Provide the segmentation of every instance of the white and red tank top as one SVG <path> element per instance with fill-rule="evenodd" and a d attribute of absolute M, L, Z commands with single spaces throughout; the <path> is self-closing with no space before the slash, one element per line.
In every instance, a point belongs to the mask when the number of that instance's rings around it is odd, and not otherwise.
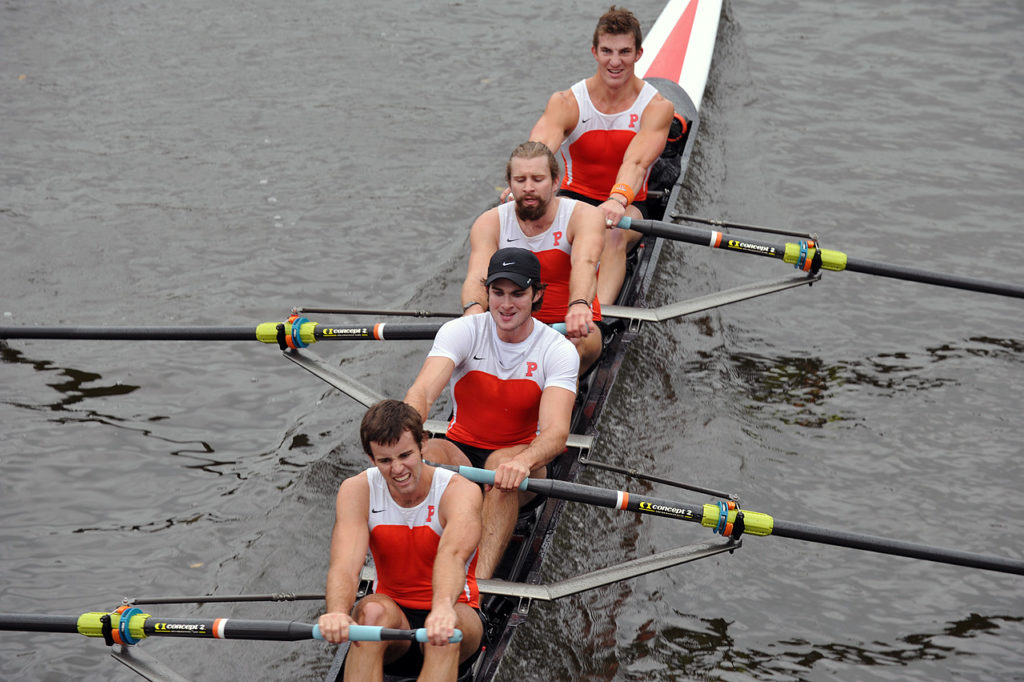
<path fill-rule="evenodd" d="M 444 324 L 438 332 L 428 356 L 448 357 L 456 364 L 449 384 L 454 410 L 447 432 L 448 437 L 465 444 L 490 450 L 532 442 L 538 432 L 539 404 L 543 390 L 552 385 L 575 393 L 580 357 L 571 342 L 547 325 L 535 322 L 530 336 L 520 343 L 508 343 L 500 340 L 490 312 L 456 318 Z"/>
<path fill-rule="evenodd" d="M 639 94 L 631 106 L 624 111 L 610 114 L 598 111 L 591 101 L 585 79 L 572 86 L 571 90 L 577 101 L 580 113 L 577 125 L 562 144 L 560 149 L 565 168 L 561 189 L 572 191 L 599 200 L 607 199 L 616 179 L 625 151 L 638 131 L 643 111 L 657 93 L 657 89 L 645 82 Z M 640 188 L 635 188 L 635 201 L 645 200 L 649 168 Z"/>
<path fill-rule="evenodd" d="M 368 520 L 370 535 L 369 545 L 376 571 L 373 591 L 390 597 L 403 607 L 414 609 L 430 610 L 432 603 L 432 586 L 433 568 L 443 528 L 438 513 L 441 499 L 454 472 L 435 468 L 429 491 L 425 499 L 416 506 L 405 508 L 394 501 L 387 486 L 387 482 L 376 467 L 367 469 L 370 497 Z M 475 573 L 477 554 L 475 550 L 466 565 L 467 578 L 458 601 L 478 609 L 479 596 Z"/>
<path fill-rule="evenodd" d="M 514 202 L 507 202 L 498 206 L 499 226 L 498 248 L 513 247 L 526 248 L 536 254 L 541 266 L 541 282 L 547 285 L 541 308 L 533 314 L 535 318 L 549 324 L 564 321 L 567 311 L 571 265 L 571 245 L 567 237 L 569 221 L 577 204 L 576 200 L 563 197 L 557 198 L 558 208 L 555 219 L 547 230 L 530 238 L 522 230 L 516 214 Z M 593 303 L 593 320 L 601 320 L 600 303 L 595 299 Z"/>

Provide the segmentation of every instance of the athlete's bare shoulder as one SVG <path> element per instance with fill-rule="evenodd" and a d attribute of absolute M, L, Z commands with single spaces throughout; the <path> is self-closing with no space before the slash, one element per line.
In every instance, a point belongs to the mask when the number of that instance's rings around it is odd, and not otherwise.
<path fill-rule="evenodd" d="M 656 129 L 667 128 L 670 124 L 675 112 L 675 108 L 674 104 L 659 93 L 657 93 L 646 106 L 643 111 L 641 117 L 641 127 L 652 127 Z"/>

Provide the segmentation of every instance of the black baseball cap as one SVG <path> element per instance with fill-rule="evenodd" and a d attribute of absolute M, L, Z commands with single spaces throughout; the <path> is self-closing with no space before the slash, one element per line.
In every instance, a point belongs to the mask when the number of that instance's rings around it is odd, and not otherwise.
<path fill-rule="evenodd" d="M 495 252 L 491 257 L 485 284 L 489 285 L 499 279 L 508 279 L 522 289 L 540 284 L 540 264 L 535 254 L 530 250 L 519 248 L 503 248 Z"/>

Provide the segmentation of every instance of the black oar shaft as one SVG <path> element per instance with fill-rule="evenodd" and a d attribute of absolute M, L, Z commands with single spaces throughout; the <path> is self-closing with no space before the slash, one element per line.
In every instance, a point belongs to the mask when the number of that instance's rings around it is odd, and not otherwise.
<path fill-rule="evenodd" d="M 898 266 L 865 259 L 848 257 L 845 270 L 902 280 L 1013 297 L 1024 298 L 1024 286 L 990 281 L 943 273 L 938 273 L 911 267 Z"/>
<path fill-rule="evenodd" d="M 211 638 L 283 641 L 293 641 L 313 639 L 314 625 L 295 621 L 276 621 L 229 619 L 160 619 L 149 617 L 142 628 L 147 636 L 173 636 L 195 638 Z"/>
<path fill-rule="evenodd" d="M 373 325 L 359 326 L 331 326 L 317 325 L 314 331 L 316 340 L 420 340 L 433 339 L 444 322 L 436 322 L 410 323 L 381 323 Z"/>
<path fill-rule="evenodd" d="M 12 614 L 0 613 L 0 630 L 9 631 L 21 631 L 67 633 L 78 633 L 78 616 L 71 616 L 28 614 Z"/>
<path fill-rule="evenodd" d="M 154 636 L 190 638 L 237 639 L 279 641 L 294 641 L 324 638 L 318 625 L 293 621 L 269 620 L 249 620 L 229 618 L 201 619 L 184 618 L 167 619 L 150 616 L 133 607 L 118 613 L 91 612 L 78 615 L 0 614 L 0 630 L 66 633 L 76 633 L 91 637 L 103 637 L 108 644 L 117 643 L 131 645 L 144 638 Z M 363 625 L 350 625 L 348 632 L 350 641 L 372 641 L 405 640 L 424 643 L 428 641 L 427 630 L 423 628 L 405 630 Z M 463 632 L 456 628 L 449 641 L 454 643 L 462 640 Z"/>
<path fill-rule="evenodd" d="M 326 596 L 322 593 L 283 593 L 244 595 L 206 595 L 128 598 L 125 603 L 135 606 L 140 605 L 155 605 L 201 603 L 226 603 L 313 600 L 323 600 Z"/>
<path fill-rule="evenodd" d="M 531 478 L 527 480 L 526 491 L 597 506 L 669 517 L 674 519 L 701 522 L 703 515 L 703 506 L 682 503 L 591 486 L 552 479 L 541 479 Z"/>
<path fill-rule="evenodd" d="M 276 343 L 292 333 L 291 323 L 263 323 L 253 327 L 199 326 L 31 326 L 18 327 L 0 326 L 0 339 L 52 339 L 141 341 L 146 340 L 181 341 L 260 341 L 264 343 Z M 428 340 L 434 337 L 444 321 L 413 323 L 381 323 L 366 325 L 328 326 L 306 321 L 297 325 L 302 329 L 302 338 L 308 343 L 325 340 Z"/>
<path fill-rule="evenodd" d="M 144 615 L 137 617 L 141 619 L 144 636 L 162 636 L 196 638 L 244 639 L 279 641 L 293 641 L 314 639 L 314 625 L 295 621 L 249 620 L 228 618 L 212 619 L 171 618 L 167 619 Z M 0 630 L 9 630 L 66 633 L 80 633 L 89 636 L 97 636 L 99 631 L 99 618 L 105 614 L 96 612 L 82 615 L 0 614 Z"/>
<path fill-rule="evenodd" d="M 402 316 L 428 318 L 432 317 L 447 318 L 461 317 L 461 313 L 449 312 L 444 312 L 384 309 L 346 308 L 312 307 L 298 307 L 293 309 L 294 313 L 341 314 L 387 316 Z"/>
<path fill-rule="evenodd" d="M 775 519 L 772 535 L 813 542 L 948 564 L 1015 574 L 1024 576 L 1024 562 L 1001 557 L 977 554 L 958 550 L 937 548 L 914 543 L 875 536 L 821 528 L 809 525 Z"/>
<path fill-rule="evenodd" d="M 684 220 L 690 222 L 695 222 L 717 227 L 741 229 L 748 231 L 755 231 L 781 235 L 799 237 L 807 239 L 818 239 L 816 235 L 809 233 L 798 232 L 791 230 L 758 225 L 738 223 L 717 219 L 713 219 L 680 214 L 672 214 L 672 219 Z"/>
<path fill-rule="evenodd" d="M 615 466 L 594 460 L 582 455 L 579 459 L 580 463 L 586 466 L 622 474 L 635 478 L 663 484 L 723 499 L 738 499 L 737 495 L 727 493 L 704 487 L 672 480 L 642 472 L 638 470 Z"/>
<path fill-rule="evenodd" d="M 743 513 L 745 534 L 760 536 L 771 535 L 950 564 L 1014 574 L 1024 575 L 1024 561 L 932 547 L 874 536 L 820 528 L 809 525 L 778 520 L 764 513 L 747 510 L 727 509 L 727 505 L 694 505 L 557 480 L 527 478 L 523 487 L 528 491 L 553 497 L 600 506 L 695 522 L 711 529 L 738 523 L 738 514 Z M 449 467 L 475 482 L 494 485 L 494 471 L 465 467 Z"/>
<path fill-rule="evenodd" d="M 66 339 L 89 340 L 170 340 L 193 341 L 256 341 L 256 327 L 196 326 L 113 326 L 109 327 L 95 326 L 70 326 L 66 327 L 48 326 L 32 327 L 0 327 L 0 338 L 13 339 Z"/>
<path fill-rule="evenodd" d="M 821 260 L 820 267 L 824 270 L 840 271 L 845 270 L 921 283 L 1019 298 L 1024 298 L 1024 285 L 996 282 L 862 259 L 852 258 L 841 252 L 828 249 L 817 249 L 814 244 L 802 245 L 790 243 L 778 244 L 728 235 L 718 231 L 653 220 L 632 220 L 627 223 L 625 218 L 621 226 L 649 235 L 720 249 L 769 257 L 793 264 L 803 264 L 807 270 L 805 257 L 813 262 L 816 249 Z"/>

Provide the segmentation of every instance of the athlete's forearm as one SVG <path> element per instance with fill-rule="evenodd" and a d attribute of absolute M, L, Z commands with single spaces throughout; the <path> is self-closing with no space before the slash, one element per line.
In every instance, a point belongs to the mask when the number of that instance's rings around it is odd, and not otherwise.
<path fill-rule="evenodd" d="M 623 184 L 628 185 L 632 190 L 634 195 L 639 192 L 647 172 L 648 165 L 637 159 L 630 159 L 626 158 L 620 168 L 616 177 L 616 185 Z M 614 195 L 616 200 L 621 202 L 621 199 L 627 199 L 630 203 L 634 197 L 628 197 L 622 192 L 611 192 L 610 196 Z"/>
<path fill-rule="evenodd" d="M 440 548 L 435 560 L 432 581 L 432 608 L 442 605 L 452 606 L 456 603 L 462 593 L 466 581 L 465 560 L 461 560 L 454 552 L 442 552 Z"/>
<path fill-rule="evenodd" d="M 523 463 L 532 471 L 549 463 L 564 450 L 568 435 L 568 429 L 551 427 L 540 432 L 530 445 L 513 458 Z"/>
<path fill-rule="evenodd" d="M 586 301 L 592 310 L 597 289 L 596 262 L 590 263 L 586 261 L 573 263 L 570 275 L 568 301 L 570 303 L 581 300 Z"/>
<path fill-rule="evenodd" d="M 481 278 L 470 274 L 464 282 L 461 293 L 461 301 L 464 314 L 472 314 L 486 312 L 488 302 L 486 289 L 481 282 Z M 479 305 L 469 305 L 474 302 Z"/>
<path fill-rule="evenodd" d="M 354 580 L 343 571 L 331 569 L 328 573 L 326 588 L 325 611 L 329 613 L 338 612 L 350 613 L 355 603 L 358 587 L 358 579 Z"/>

